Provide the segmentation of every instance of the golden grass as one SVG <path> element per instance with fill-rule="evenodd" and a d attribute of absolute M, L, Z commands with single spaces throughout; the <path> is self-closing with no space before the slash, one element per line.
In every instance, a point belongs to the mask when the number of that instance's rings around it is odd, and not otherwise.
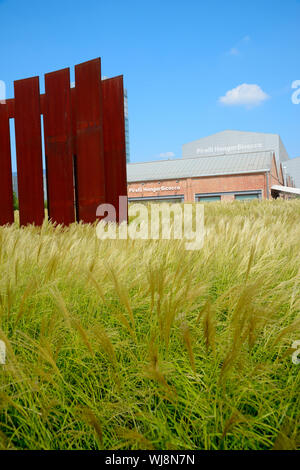
<path fill-rule="evenodd" d="M 279 201 L 212 203 L 205 205 L 205 242 L 202 250 L 191 252 L 185 250 L 184 241 L 98 240 L 93 225 L 74 224 L 67 228 L 55 227 L 46 221 L 41 228 L 12 226 L 0 228 L 0 337 L 7 345 L 7 364 L 0 367 L 0 449 L 249 449 L 296 448 L 300 446 L 299 423 L 299 366 L 292 364 L 290 350 L 292 342 L 300 338 L 300 201 Z"/>

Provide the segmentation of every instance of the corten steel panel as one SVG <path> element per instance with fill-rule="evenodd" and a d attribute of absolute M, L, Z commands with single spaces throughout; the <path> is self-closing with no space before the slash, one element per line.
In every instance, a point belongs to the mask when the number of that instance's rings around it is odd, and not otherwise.
<path fill-rule="evenodd" d="M 10 118 L 14 118 L 14 99 L 10 99 L 6 100 L 6 101 L 8 116 Z"/>
<path fill-rule="evenodd" d="M 75 66 L 75 85 L 76 123 L 76 168 L 78 183 L 77 189 L 78 205 L 78 219 L 88 223 L 96 221 L 96 210 L 99 204 L 105 203 L 105 186 L 104 163 L 103 140 L 102 101 L 101 76 L 101 66 L 100 59 L 97 59 Z"/>
<path fill-rule="evenodd" d="M 40 107 L 39 78 L 37 77 L 27 79 L 14 82 L 15 106 L 15 127 L 18 179 L 19 206 L 20 216 L 20 224 L 25 225 L 33 223 L 36 225 L 41 225 L 44 218 L 44 203 L 43 180 L 42 153 L 41 128 Z"/>
<path fill-rule="evenodd" d="M 127 196 L 126 159 L 125 123 L 124 110 L 124 98 L 123 77 L 120 76 L 102 81 L 103 107 L 103 121 L 104 143 L 105 167 L 106 195 L 106 202 L 114 205 L 117 213 L 117 221 L 121 222 L 127 219 L 127 205 L 125 213 L 119 210 L 119 196 Z"/>
<path fill-rule="evenodd" d="M 75 220 L 77 221 L 79 220 L 78 213 L 79 213 L 78 206 L 78 188 L 77 165 L 77 159 L 76 154 L 77 156 L 76 137 L 76 92 L 75 88 L 71 88 L 71 106 L 72 128 L 72 141 L 73 163 L 73 171 L 74 187 L 75 209 Z"/>
<path fill-rule="evenodd" d="M 44 125 L 45 149 L 47 176 L 48 212 L 51 220 L 60 224 L 67 225 L 75 221 L 74 196 L 73 173 L 72 133 L 71 110 L 70 72 L 69 69 L 65 69 L 50 73 L 45 75 Z"/>
<path fill-rule="evenodd" d="M 13 199 L 12 173 L 11 162 L 10 133 L 9 126 L 8 109 L 6 104 L 0 104 L 0 225 L 3 225 L 14 222 Z"/>
<path fill-rule="evenodd" d="M 76 90 L 75 88 L 71 88 L 71 108 L 72 128 L 72 141 L 73 155 L 77 155 L 76 144 L 76 98 L 76 93 L 75 95 Z"/>

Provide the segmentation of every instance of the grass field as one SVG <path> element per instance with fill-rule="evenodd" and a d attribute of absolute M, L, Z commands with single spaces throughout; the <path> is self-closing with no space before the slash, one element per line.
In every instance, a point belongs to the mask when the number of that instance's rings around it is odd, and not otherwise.
<path fill-rule="evenodd" d="M 201 251 L 185 251 L 183 241 L 146 241 L 98 240 L 93 226 L 75 224 L 66 229 L 46 223 L 41 228 L 0 227 L 0 337 L 7 345 L 7 361 L 0 369 L 0 449 L 295 449 L 300 447 L 300 397 L 299 388 L 300 366 L 292 363 L 292 341 L 300 339 L 300 201 L 278 201 L 211 203 L 205 206 L 206 241 Z"/>

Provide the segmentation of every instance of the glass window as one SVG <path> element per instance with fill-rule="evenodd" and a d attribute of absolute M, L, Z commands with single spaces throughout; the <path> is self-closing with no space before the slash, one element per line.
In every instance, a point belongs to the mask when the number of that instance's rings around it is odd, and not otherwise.
<path fill-rule="evenodd" d="M 199 196 L 197 199 L 198 202 L 214 202 L 219 201 L 221 200 L 221 196 L 219 195 L 215 196 Z"/>
<path fill-rule="evenodd" d="M 156 198 L 152 199 L 146 198 L 131 198 L 127 201 L 130 203 L 172 203 L 170 204 L 177 203 L 183 203 L 183 197 L 180 197 L 176 198 Z"/>
<path fill-rule="evenodd" d="M 235 197 L 236 200 L 248 200 L 259 199 L 259 194 L 257 193 L 253 194 L 236 194 Z"/>

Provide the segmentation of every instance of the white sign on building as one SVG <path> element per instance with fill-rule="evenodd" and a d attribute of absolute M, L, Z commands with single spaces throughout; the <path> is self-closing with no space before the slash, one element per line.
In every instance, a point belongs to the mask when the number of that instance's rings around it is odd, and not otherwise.
<path fill-rule="evenodd" d="M 143 186 L 136 188 L 129 188 L 129 192 L 135 193 L 146 192 L 153 192 L 155 193 L 161 191 L 175 191 L 180 190 L 180 186 L 168 186 L 150 187 L 141 187 Z"/>

